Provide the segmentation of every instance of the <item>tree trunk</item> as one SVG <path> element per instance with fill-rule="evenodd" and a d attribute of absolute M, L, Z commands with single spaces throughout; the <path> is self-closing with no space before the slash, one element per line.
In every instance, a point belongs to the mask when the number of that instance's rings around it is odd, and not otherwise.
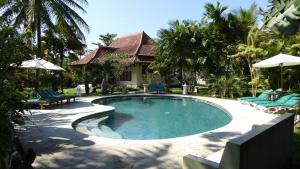
<path fill-rule="evenodd" d="M 37 58 L 43 58 L 42 53 L 41 36 L 41 24 L 40 7 L 41 5 L 39 0 L 37 0 L 35 6 L 36 4 L 35 8 L 36 12 L 35 17 L 37 21 L 36 23 L 37 39 Z M 38 92 L 39 90 L 40 84 L 39 86 L 40 81 L 39 76 L 40 76 L 40 72 L 39 69 L 36 69 L 36 80 L 35 91 Z"/>
<path fill-rule="evenodd" d="M 254 86 L 252 80 L 254 79 L 253 75 L 252 68 L 250 60 L 250 58 L 245 59 L 247 60 L 249 68 L 251 79 L 251 89 L 252 97 L 255 97 L 256 95 L 255 91 L 254 90 Z"/>
<path fill-rule="evenodd" d="M 86 70 L 85 68 L 87 67 L 83 66 L 82 70 L 82 74 L 84 79 L 83 78 L 84 82 L 86 95 L 89 95 L 89 83 Z"/>
<path fill-rule="evenodd" d="M 64 80 L 63 71 L 60 71 L 60 81 L 61 85 L 60 83 L 61 91 L 63 93 L 64 93 L 63 80 Z M 64 66 L 63 65 L 63 61 L 64 57 L 63 50 L 61 50 L 60 53 L 60 67 Z"/>
<path fill-rule="evenodd" d="M 183 72 L 183 60 L 181 56 L 180 63 L 180 74 L 179 79 L 180 77 L 180 83 L 181 81 L 182 85 L 184 84 L 183 79 L 184 79 L 183 75 L 184 77 Z M 181 87 L 182 87 L 182 86 L 181 85 Z"/>
<path fill-rule="evenodd" d="M 85 86 L 85 90 L 87 97 L 90 93 L 89 92 L 89 82 L 87 78 L 86 77 L 84 82 Z"/>

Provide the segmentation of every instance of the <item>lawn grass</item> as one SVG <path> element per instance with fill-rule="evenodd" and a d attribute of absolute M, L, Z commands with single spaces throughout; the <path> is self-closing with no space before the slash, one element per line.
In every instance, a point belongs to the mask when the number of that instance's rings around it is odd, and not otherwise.
<path fill-rule="evenodd" d="M 68 89 L 64 89 L 64 94 L 69 95 L 76 95 L 77 93 L 77 92 L 76 88 L 66 88 Z M 144 93 L 144 90 L 140 89 L 127 89 L 128 94 L 129 93 L 133 93 L 137 94 L 138 93 Z M 91 93 L 90 96 L 97 96 L 102 95 L 101 93 L 101 89 L 98 89 L 97 87 L 96 92 L 97 93 Z M 121 89 L 117 88 L 115 88 L 114 94 L 121 94 Z M 85 96 L 85 94 L 82 94 L 82 96 Z M 60 93 L 62 92 L 60 91 L 59 91 Z M 109 92 L 110 94 L 110 91 Z"/>
<path fill-rule="evenodd" d="M 182 94 L 182 89 L 180 88 L 170 88 L 171 93 L 174 94 Z"/>
<path fill-rule="evenodd" d="M 296 124 L 294 128 L 294 132 L 293 145 L 294 146 L 293 149 L 294 149 L 293 152 L 293 160 L 299 163 L 300 163 L 300 122 Z"/>
<path fill-rule="evenodd" d="M 64 94 L 69 95 L 76 95 L 77 93 L 76 89 L 74 88 L 67 88 L 69 89 L 64 89 Z"/>

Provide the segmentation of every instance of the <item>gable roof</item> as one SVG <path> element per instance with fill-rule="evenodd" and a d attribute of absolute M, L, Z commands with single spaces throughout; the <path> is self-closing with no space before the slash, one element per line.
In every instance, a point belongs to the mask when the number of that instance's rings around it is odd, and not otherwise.
<path fill-rule="evenodd" d="M 94 60 L 105 55 L 105 54 L 116 51 L 117 49 L 109 47 L 99 47 L 97 48 L 92 51 L 88 53 L 82 58 L 76 61 L 71 64 L 73 66 L 79 66 L 88 64 Z"/>
<path fill-rule="evenodd" d="M 143 56 L 155 56 L 156 48 L 158 46 L 154 45 L 142 45 L 139 51 L 138 55 Z"/>
<path fill-rule="evenodd" d="M 108 47 L 100 47 L 85 55 L 85 57 L 76 61 L 72 63 L 72 66 L 78 66 L 85 65 L 90 63 L 96 59 L 101 59 L 104 54 L 111 52 L 111 53 L 118 52 L 127 54 L 133 57 L 134 57 L 134 62 L 139 62 L 143 61 L 139 59 L 138 60 L 139 56 L 147 56 L 151 58 L 147 60 L 154 60 L 155 52 L 157 44 L 143 31 L 141 32 L 130 35 L 118 38 L 111 43 Z"/>

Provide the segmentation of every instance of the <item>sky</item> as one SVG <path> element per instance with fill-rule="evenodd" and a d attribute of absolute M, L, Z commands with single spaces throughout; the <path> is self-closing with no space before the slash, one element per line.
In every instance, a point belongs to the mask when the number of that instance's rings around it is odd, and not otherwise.
<path fill-rule="evenodd" d="M 89 4 L 85 8 L 88 13 L 80 15 L 83 17 L 90 27 L 90 33 L 85 33 L 86 37 L 86 42 L 89 49 L 93 49 L 97 47 L 90 43 L 94 42 L 98 42 L 99 34 L 114 33 L 118 34 L 118 37 L 138 32 L 145 31 L 151 38 L 157 38 L 157 33 L 159 29 L 168 28 L 168 23 L 173 20 L 182 20 L 186 19 L 200 21 L 203 16 L 205 3 L 209 2 L 215 4 L 216 4 L 217 0 L 88 0 Z M 266 9 L 267 5 L 267 0 L 219 0 L 222 6 L 228 6 L 230 11 L 237 11 L 240 7 L 247 8 L 255 1 L 259 7 Z"/>

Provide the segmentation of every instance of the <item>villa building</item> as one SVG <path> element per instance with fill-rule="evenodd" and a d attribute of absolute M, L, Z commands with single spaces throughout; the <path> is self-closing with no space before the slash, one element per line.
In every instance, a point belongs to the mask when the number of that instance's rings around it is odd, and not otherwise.
<path fill-rule="evenodd" d="M 121 77 L 119 83 L 125 84 L 129 87 L 136 88 L 141 87 L 145 82 L 147 77 L 146 70 L 149 64 L 151 64 L 154 60 L 155 52 L 157 45 L 154 40 L 149 37 L 145 32 L 140 32 L 138 33 L 122 37 L 115 40 L 108 46 L 102 46 L 97 48 L 91 52 L 87 54 L 82 58 L 72 63 L 72 66 L 80 67 L 84 69 L 84 66 L 92 62 L 97 59 L 101 59 L 107 55 L 104 54 L 111 53 L 122 53 L 127 54 L 132 57 L 132 61 L 124 73 Z"/>

